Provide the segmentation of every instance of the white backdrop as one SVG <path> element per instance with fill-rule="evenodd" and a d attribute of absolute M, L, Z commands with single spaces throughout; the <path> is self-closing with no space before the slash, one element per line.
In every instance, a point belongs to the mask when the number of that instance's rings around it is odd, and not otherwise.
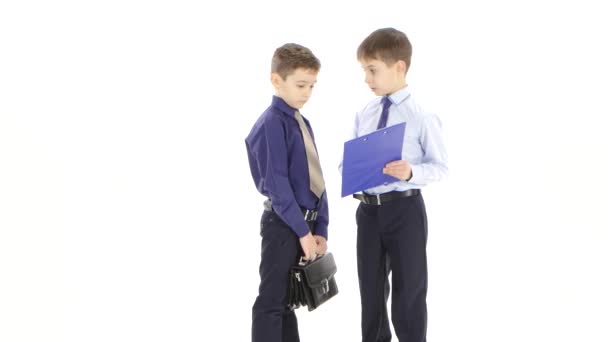
<path fill-rule="evenodd" d="M 252 124 L 270 102 L 269 62 L 274 48 L 290 41 L 311 47 L 323 64 L 312 99 L 302 111 L 313 123 L 328 188 L 331 218 L 329 247 L 337 259 L 340 295 L 313 313 L 298 312 L 302 341 L 356 341 L 360 339 L 358 286 L 356 278 L 354 200 L 340 197 L 340 180 L 337 167 L 354 113 L 372 98 L 354 54 L 359 43 L 371 31 L 388 25 L 407 32 L 415 50 L 408 80 L 419 101 L 442 118 L 450 157 L 450 178 L 424 189 L 429 219 L 429 341 L 608 341 L 608 304 L 606 195 L 607 190 L 606 79 L 605 15 L 590 1 L 413 1 L 335 2 L 239 1 L 203 5 L 197 1 L 122 1 L 97 2 L 8 1 L 0 3 L 0 341 L 248 341 L 252 307 L 258 284 L 260 197 L 250 178 L 244 140 Z"/>

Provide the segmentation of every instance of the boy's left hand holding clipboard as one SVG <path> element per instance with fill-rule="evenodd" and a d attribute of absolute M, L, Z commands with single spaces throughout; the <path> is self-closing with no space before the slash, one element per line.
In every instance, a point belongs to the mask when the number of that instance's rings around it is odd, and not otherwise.
<path fill-rule="evenodd" d="M 406 181 L 412 178 L 412 169 L 409 163 L 405 160 L 397 160 L 387 163 L 383 169 L 383 173 L 399 179 L 399 180 Z"/>

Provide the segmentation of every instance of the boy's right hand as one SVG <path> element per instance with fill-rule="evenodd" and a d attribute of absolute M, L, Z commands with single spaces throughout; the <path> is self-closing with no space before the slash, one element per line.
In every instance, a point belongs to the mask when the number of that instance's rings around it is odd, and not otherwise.
<path fill-rule="evenodd" d="M 311 261 L 315 259 L 317 254 L 316 252 L 317 244 L 314 238 L 310 232 L 308 234 L 303 237 L 300 238 L 300 242 L 304 255 L 305 260 L 309 260 Z"/>

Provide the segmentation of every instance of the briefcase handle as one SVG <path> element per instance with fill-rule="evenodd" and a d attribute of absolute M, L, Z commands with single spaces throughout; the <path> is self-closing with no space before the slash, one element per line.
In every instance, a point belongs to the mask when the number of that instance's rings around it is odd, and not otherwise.
<path fill-rule="evenodd" d="M 305 266 L 306 264 L 311 262 L 310 260 L 306 260 L 305 261 L 304 256 L 301 256 L 299 261 L 298 264 L 300 266 Z M 314 259 L 315 261 L 324 256 L 326 254 L 317 254 L 317 257 Z"/>

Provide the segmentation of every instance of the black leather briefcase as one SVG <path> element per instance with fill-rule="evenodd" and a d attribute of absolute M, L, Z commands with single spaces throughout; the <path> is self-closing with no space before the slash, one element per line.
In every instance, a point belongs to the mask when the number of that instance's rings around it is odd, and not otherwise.
<path fill-rule="evenodd" d="M 319 257 L 312 262 L 305 262 L 301 261 L 290 269 L 289 280 L 288 305 L 293 310 L 303 306 L 308 306 L 308 311 L 312 311 L 329 299 L 335 296 L 338 292 L 335 276 L 337 269 L 332 253 L 328 253 Z"/>

